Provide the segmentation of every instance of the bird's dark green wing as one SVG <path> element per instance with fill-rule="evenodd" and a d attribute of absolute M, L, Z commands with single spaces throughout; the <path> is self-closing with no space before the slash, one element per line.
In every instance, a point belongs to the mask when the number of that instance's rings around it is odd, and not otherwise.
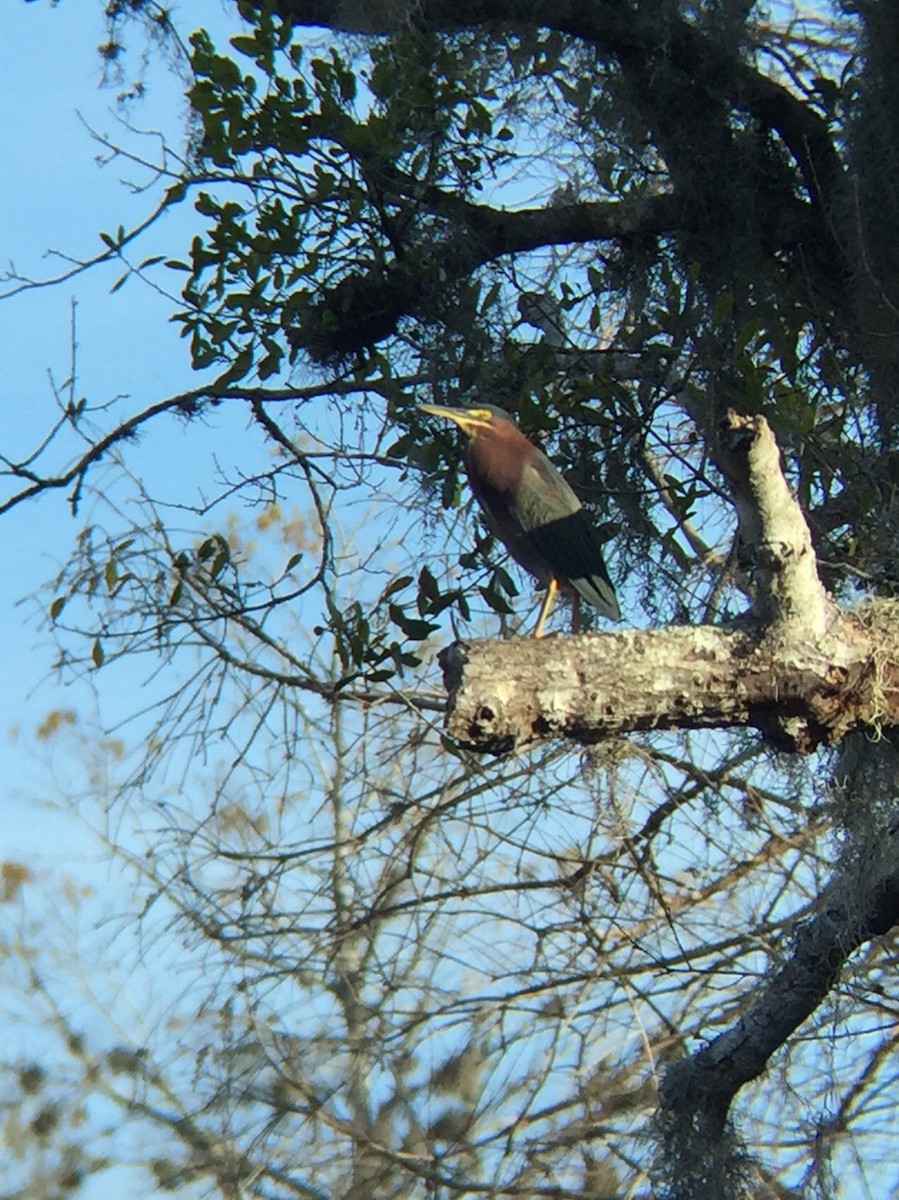
<path fill-rule="evenodd" d="M 537 450 L 524 469 L 516 498 L 515 515 L 532 547 L 558 577 L 568 581 L 583 598 L 612 620 L 620 619 L 620 610 L 602 555 L 603 541 L 570 486 L 541 452 Z"/>
<path fill-rule="evenodd" d="M 529 531 L 550 521 L 580 510 L 581 504 L 572 489 L 546 456 L 533 446 L 532 452 L 523 468 L 514 500 L 515 515 L 524 529 Z"/>

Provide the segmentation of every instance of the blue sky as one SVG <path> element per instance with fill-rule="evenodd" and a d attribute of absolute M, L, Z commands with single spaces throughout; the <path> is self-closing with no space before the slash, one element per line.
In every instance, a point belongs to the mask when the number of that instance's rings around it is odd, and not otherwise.
<path fill-rule="evenodd" d="M 132 909 L 131 883 L 119 862 L 114 864 L 65 801 L 85 786 L 98 729 L 114 724 L 115 713 L 137 706 L 133 679 L 114 669 L 72 684 L 53 675 L 54 648 L 48 630 L 38 628 L 49 598 L 28 599 L 66 560 L 76 535 L 91 515 L 89 504 L 74 517 L 62 491 L 0 517 L 0 622 L 4 668 L 0 672 L 0 798 L 4 812 L 0 862 L 23 861 L 41 880 L 25 916 L 37 920 L 45 904 L 60 916 L 46 932 L 64 962 L 72 949 L 59 940 L 68 926 L 82 925 L 84 959 L 105 976 L 123 1030 L 138 1024 L 157 980 L 139 969 L 117 982 L 115 968 L 120 951 L 111 925 L 92 926 L 97 910 L 76 911 L 80 885 L 90 883 L 122 914 Z M 164 129 L 171 138 L 184 126 L 183 85 L 164 64 L 149 61 L 146 99 L 129 111 L 117 105 L 115 87 L 100 88 L 101 63 L 96 47 L 106 38 L 100 0 L 64 0 L 58 5 L 16 1 L 5 5 L 0 61 L 4 82 L 0 127 L 0 154 L 6 166 L 0 204 L 0 270 L 42 281 L 66 269 L 61 255 L 81 261 L 103 250 L 99 234 L 140 221 L 153 206 L 153 193 L 135 193 L 150 178 L 147 171 L 119 159 L 100 166 L 103 150 L 90 131 L 152 157 L 158 152 L 158 138 L 126 129 L 129 116 L 140 129 Z M 50 375 L 59 385 L 70 372 L 72 308 L 76 304 L 77 394 L 99 405 L 124 394 L 133 409 L 198 383 L 189 366 L 186 346 L 169 320 L 173 302 L 135 280 L 110 293 L 123 268 L 109 263 L 55 286 L 27 290 L 0 302 L 0 371 L 5 385 L 0 410 L 0 452 L 14 460 L 29 452 L 54 418 L 55 404 Z M 134 448 L 134 466 L 164 488 L 168 477 L 191 472 L 190 431 L 173 421 Z M 30 1006 L 21 1023 L 14 1018 L 21 1005 L 4 985 L 0 1039 L 0 1060 L 34 1052 L 46 1062 L 37 1007 Z M 135 258 L 182 251 L 199 220 L 187 203 L 168 215 L 141 240 Z M 37 739 L 34 731 L 52 710 L 74 710 L 81 725 L 49 741 Z M 233 8 L 204 0 L 201 17 L 224 40 L 235 19 Z M 3 938 L 19 936 L 14 905 L 3 911 Z M 84 1194 L 104 1198 L 116 1182 L 106 1176 Z M 126 1171 L 115 1194 L 130 1193 Z M 106 1114 L 93 1110 L 92 1119 L 102 1125 Z"/>
<path fill-rule="evenodd" d="M 5 6 L 0 62 L 4 80 L 0 149 L 7 168 L 0 206 L 0 268 L 37 280 L 52 278 L 67 268 L 61 255 L 82 261 L 103 250 L 99 234 L 141 220 L 153 204 L 154 192 L 136 193 L 151 173 L 122 159 L 100 164 L 106 152 L 90 131 L 153 158 L 158 154 L 158 137 L 125 128 L 129 117 L 140 130 L 178 130 L 186 108 L 179 80 L 162 63 L 149 63 L 146 99 L 129 110 L 117 104 L 116 87 L 100 88 L 101 62 L 96 47 L 106 38 L 100 3 L 20 3 Z M 4 299 L 0 308 L 0 369 L 6 384 L 0 415 L 1 452 L 15 458 L 28 451 L 53 418 L 55 401 L 49 375 L 59 384 L 69 375 L 74 302 L 77 340 L 77 392 L 98 405 L 125 393 L 138 406 L 196 384 L 188 364 L 185 344 L 168 320 L 172 301 L 134 280 L 112 295 L 109 289 L 122 272 L 120 264 L 106 264 L 53 287 L 41 287 Z M 91 687 L 61 687 L 50 673 L 53 651 L 48 634 L 37 629 L 40 607 L 25 598 L 55 572 L 89 513 L 73 517 L 63 492 L 6 514 L 0 522 L 0 548 L 6 568 L 0 579 L 0 608 L 3 614 L 4 669 L 0 676 L 0 728 L 3 732 L 5 830 L 0 859 L 23 856 L 38 846 L 48 849 L 48 819 L 37 819 L 32 799 L 42 788 L 44 744 L 36 746 L 29 735 L 50 709 L 72 707 L 88 720 L 98 716 Z M 142 239 L 135 258 L 183 248 L 197 220 L 188 204 L 169 214 Z M 165 459 L 139 448 L 140 469 L 159 472 L 183 469 L 188 462 L 185 434 L 170 424 Z M 225 7 L 206 3 L 202 17 L 226 37 Z"/>

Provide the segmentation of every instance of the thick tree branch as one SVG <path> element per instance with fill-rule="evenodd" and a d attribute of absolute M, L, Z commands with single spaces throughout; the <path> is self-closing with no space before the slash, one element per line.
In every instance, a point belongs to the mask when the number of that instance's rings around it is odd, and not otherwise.
<path fill-rule="evenodd" d="M 318 362 L 338 359 L 372 345 L 395 331 L 402 316 L 427 314 L 430 297 L 445 296 L 447 287 L 469 276 L 476 269 L 504 255 L 529 251 L 545 246 L 664 233 L 681 227 L 683 215 L 672 196 L 647 197 L 639 203 L 593 202 L 511 211 L 470 203 L 429 188 L 418 202 L 430 205 L 432 211 L 451 220 L 453 232 L 423 244 L 407 246 L 403 259 L 386 269 L 350 274 L 323 300 L 300 314 L 296 323 L 288 326 L 287 337 L 295 349 L 304 349 Z M 298 315 L 287 312 L 288 321 Z"/>
<path fill-rule="evenodd" d="M 65 467 L 49 473 L 38 464 L 58 435 L 66 426 L 73 425 L 83 433 L 80 414 L 64 412 L 50 435 L 25 459 L 16 461 L 0 454 L 0 481 L 9 481 L 10 493 L 0 500 L 0 515 L 46 492 L 71 488 L 70 505 L 76 511 L 85 478 L 93 467 L 120 445 L 135 440 L 153 420 L 167 413 L 190 419 L 200 416 L 208 407 L 215 407 L 227 401 L 239 401 L 245 403 L 292 403 L 326 395 L 351 395 L 375 389 L 375 384 L 339 380 L 303 388 L 223 387 L 215 383 L 176 394 L 127 416 L 105 433 L 89 441 L 88 448 Z"/>
<path fill-rule="evenodd" d="M 709 627 L 624 632 L 559 639 L 495 641 L 456 644 L 441 655 L 450 699 L 448 733 L 470 748 L 501 754 L 552 737 L 565 737 L 586 745 L 632 732 L 677 728 L 684 729 L 752 727 L 763 731 L 781 749 L 806 752 L 837 740 L 860 725 L 899 724 L 899 632 L 886 641 L 890 626 L 899 631 L 899 604 L 882 605 L 876 633 L 871 634 L 849 617 L 821 639 L 798 637 L 795 641 Z"/>
<path fill-rule="evenodd" d="M 445 296 L 446 289 L 481 267 L 505 255 L 523 253 L 544 247 L 687 232 L 700 214 L 673 195 L 646 196 L 634 201 L 593 201 L 512 211 L 474 204 L 429 187 L 418 199 L 439 217 L 446 216 L 452 223 L 452 232 L 427 243 L 407 246 L 403 259 L 388 268 L 347 275 L 326 298 L 300 314 L 287 312 L 287 336 L 293 348 L 306 350 L 317 361 L 337 360 L 374 344 L 394 332 L 402 316 L 427 316 L 430 297 Z M 771 246 L 789 246 L 801 238 L 812 217 L 808 204 L 794 200 L 770 212 L 766 236 Z"/>
<path fill-rule="evenodd" d="M 790 627 L 798 623 L 804 636 L 823 637 L 836 614 L 818 576 L 810 529 L 783 476 L 779 451 L 770 427 L 762 417 L 744 417 L 731 410 L 724 415 L 715 460 L 728 477 L 738 517 L 741 543 L 756 564 L 757 592 L 753 615 L 771 632 L 775 627 L 785 638 L 790 636 Z"/>

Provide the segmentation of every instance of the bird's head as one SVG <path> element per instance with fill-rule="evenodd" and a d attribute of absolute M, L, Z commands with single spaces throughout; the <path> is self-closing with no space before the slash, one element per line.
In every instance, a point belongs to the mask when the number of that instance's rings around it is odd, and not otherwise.
<path fill-rule="evenodd" d="M 486 434 L 520 433 L 512 418 L 503 410 L 495 406 L 486 404 L 465 408 L 426 404 L 421 404 L 419 410 L 430 415 L 441 417 L 454 422 L 473 440 Z"/>

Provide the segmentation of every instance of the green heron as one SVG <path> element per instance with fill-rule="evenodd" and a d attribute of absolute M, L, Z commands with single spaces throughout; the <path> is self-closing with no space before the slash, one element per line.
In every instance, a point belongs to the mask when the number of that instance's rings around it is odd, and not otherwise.
<path fill-rule="evenodd" d="M 493 532 L 499 537 L 513 558 L 547 588 L 533 636 L 539 637 L 559 588 L 574 592 L 574 630 L 578 628 L 580 598 L 585 599 L 612 621 L 620 618 L 619 606 L 602 557 L 603 540 L 572 489 L 543 452 L 531 443 L 503 410 L 491 405 L 460 408 L 422 404 L 421 411 L 453 421 L 467 434 L 466 461 L 469 482 Z"/>

